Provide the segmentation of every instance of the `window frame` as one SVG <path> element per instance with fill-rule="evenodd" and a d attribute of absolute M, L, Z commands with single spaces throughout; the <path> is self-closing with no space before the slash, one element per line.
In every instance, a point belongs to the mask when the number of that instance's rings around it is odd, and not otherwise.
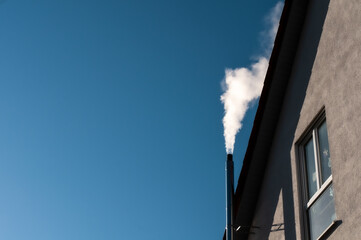
<path fill-rule="evenodd" d="M 318 131 L 319 127 L 324 123 L 327 125 L 325 110 L 324 106 L 320 111 L 305 130 L 299 139 L 295 144 L 297 166 L 298 168 L 298 181 L 300 184 L 300 190 L 299 194 L 300 198 L 300 207 L 301 227 L 305 239 L 311 239 L 310 232 L 309 217 L 308 210 L 333 183 L 332 172 L 332 167 L 330 176 L 321 184 L 322 180 L 321 159 L 320 155 Z M 314 157 L 317 187 L 317 191 L 309 198 L 308 186 L 305 151 L 305 145 L 311 140 L 312 140 L 314 151 Z M 329 226 L 324 229 L 324 230 L 317 239 L 322 239 L 333 227 L 337 221 L 333 220 Z M 332 199 L 335 199 L 334 195 Z"/>

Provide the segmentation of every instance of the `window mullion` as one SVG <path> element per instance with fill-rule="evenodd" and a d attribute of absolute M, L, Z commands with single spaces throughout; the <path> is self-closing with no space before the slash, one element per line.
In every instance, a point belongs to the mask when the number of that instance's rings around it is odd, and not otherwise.
<path fill-rule="evenodd" d="M 317 160 L 318 171 L 317 169 L 318 174 L 319 184 L 319 188 L 321 188 L 323 184 L 322 170 L 321 161 L 320 145 L 319 142 L 318 128 L 315 128 L 314 130 L 315 142 L 316 146 L 315 151 L 317 158 L 316 162 Z"/>
<path fill-rule="evenodd" d="M 319 166 L 319 161 L 318 150 L 318 146 L 316 137 L 317 131 L 314 129 L 312 132 L 313 143 L 314 151 L 315 166 L 316 178 L 317 185 L 317 189 L 320 189 L 321 185 L 320 181 Z"/>
<path fill-rule="evenodd" d="M 306 206 L 307 209 L 313 204 L 324 191 L 325 189 L 329 187 L 329 186 L 332 182 L 332 174 L 324 183 L 321 187 L 313 196 L 307 203 Z"/>

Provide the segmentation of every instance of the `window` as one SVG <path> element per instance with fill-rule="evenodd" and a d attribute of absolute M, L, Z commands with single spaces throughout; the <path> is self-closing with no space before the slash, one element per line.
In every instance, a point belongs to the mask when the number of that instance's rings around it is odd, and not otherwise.
<path fill-rule="evenodd" d="M 327 128 L 325 115 L 324 112 L 314 121 L 314 123 L 304 135 L 298 145 L 300 159 L 301 177 L 304 208 L 304 221 L 308 237 L 313 240 L 318 239 L 335 223 L 336 219 L 334 200 L 334 194 L 332 182 L 331 161 L 329 148 Z"/>

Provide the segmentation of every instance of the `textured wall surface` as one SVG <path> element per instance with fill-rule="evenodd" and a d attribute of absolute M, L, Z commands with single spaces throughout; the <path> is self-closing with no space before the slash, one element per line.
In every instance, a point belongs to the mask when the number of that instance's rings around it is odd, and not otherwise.
<path fill-rule="evenodd" d="M 300 188 L 297 176 L 297 163 L 295 147 L 295 143 L 324 106 L 326 114 L 331 157 L 336 213 L 338 219 L 342 221 L 328 239 L 354 239 L 361 231 L 359 220 L 361 213 L 361 89 L 361 0 L 311 0 L 307 15 L 292 73 L 288 86 L 267 166 L 259 199 L 249 239 L 302 239 L 303 234 L 300 221 Z M 283 230 L 273 231 L 278 227 L 273 225 L 283 223 Z"/>
<path fill-rule="evenodd" d="M 360 145 L 361 141 L 361 30 L 360 26 L 361 18 L 361 0 L 331 0 L 319 46 L 306 95 L 295 136 L 295 140 L 302 133 L 309 122 L 323 105 L 325 106 L 328 129 L 335 199 L 335 206 L 338 219 L 342 220 L 342 224 L 331 235 L 329 239 L 353 239 L 360 234 L 361 228 L 359 221 L 361 214 L 361 149 Z"/>

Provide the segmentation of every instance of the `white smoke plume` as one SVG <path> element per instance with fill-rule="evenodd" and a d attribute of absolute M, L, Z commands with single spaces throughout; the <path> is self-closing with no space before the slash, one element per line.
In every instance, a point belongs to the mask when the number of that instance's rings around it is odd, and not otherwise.
<path fill-rule="evenodd" d="M 225 143 L 227 153 L 233 153 L 236 134 L 242 127 L 242 121 L 251 102 L 257 99 L 260 95 L 268 66 L 268 56 L 262 56 L 248 68 L 226 69 L 225 72 L 225 77 L 222 83 L 224 87 L 224 92 L 221 97 L 221 100 L 224 105 L 225 113 L 223 120 Z M 271 12 L 269 16 L 266 18 L 270 23 L 272 25 L 268 32 L 267 36 L 269 37 L 265 52 L 272 48 L 274 39 L 279 25 L 279 20 L 283 6 L 283 2 L 278 2 Z M 266 52 L 265 55 L 269 55 Z"/>

